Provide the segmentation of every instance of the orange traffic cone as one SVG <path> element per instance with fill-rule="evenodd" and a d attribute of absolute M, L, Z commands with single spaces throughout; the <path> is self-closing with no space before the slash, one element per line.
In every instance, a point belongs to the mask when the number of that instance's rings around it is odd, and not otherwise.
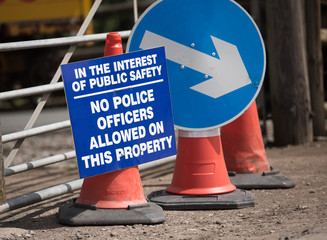
<path fill-rule="evenodd" d="M 113 209 L 128 208 L 129 205 L 142 204 L 147 203 L 146 199 L 145 199 L 138 168 L 137 166 L 132 167 L 120 170 L 91 177 L 85 178 L 82 186 L 79 198 L 76 201 L 77 204 L 88 205 L 96 206 L 98 208 Z"/>
<path fill-rule="evenodd" d="M 101 225 L 134 224 L 154 224 L 164 222 L 165 218 L 160 207 L 152 203 L 148 203 L 145 198 L 139 173 L 138 166 L 132 167 L 91 177 L 85 178 L 81 189 L 79 198 L 75 201 L 67 204 L 59 209 L 59 223 L 70 225 Z M 109 33 L 107 36 L 104 56 L 111 56 L 123 53 L 120 34 L 116 33 Z"/>
<path fill-rule="evenodd" d="M 219 133 L 219 129 L 209 130 L 210 131 L 193 132 L 180 130 L 178 138 L 178 150 L 173 177 L 171 185 L 167 187 L 167 189 L 151 193 L 148 197 L 149 200 L 156 203 L 164 209 L 178 210 L 193 209 L 229 209 L 240 208 L 250 206 L 254 206 L 254 201 L 251 193 L 246 191 L 237 189 L 230 182 L 224 160 Z"/>
<path fill-rule="evenodd" d="M 191 132 L 179 131 L 179 137 L 178 154 L 171 185 L 166 190 L 171 193 L 177 194 L 196 195 L 201 195 L 227 193 L 233 191 L 237 188 L 233 185 L 232 185 L 228 177 L 221 146 L 220 138 L 219 136 L 195 137 L 189 137 Z"/>
<path fill-rule="evenodd" d="M 237 187 L 245 189 L 262 188 L 268 189 L 269 188 L 290 188 L 295 186 L 295 183 L 289 179 L 281 175 L 278 170 L 273 170 L 268 162 L 265 150 L 261 132 L 259 120 L 256 103 L 254 102 L 239 118 L 221 128 L 221 136 L 224 156 L 231 181 Z"/>

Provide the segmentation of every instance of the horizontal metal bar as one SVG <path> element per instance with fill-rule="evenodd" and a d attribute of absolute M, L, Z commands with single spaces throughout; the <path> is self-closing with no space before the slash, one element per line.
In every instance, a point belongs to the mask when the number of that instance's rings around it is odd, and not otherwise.
<path fill-rule="evenodd" d="M 4 204 L 0 206 L 0 214 L 4 213 L 39 202 L 71 192 L 81 189 L 83 181 L 83 179 L 80 179 L 73 181 L 55 186 L 39 191 L 28 194 L 14 198 L 9 200 Z M 146 170 L 155 166 L 166 164 L 176 159 L 176 155 L 171 157 L 168 157 L 151 162 L 143 164 L 139 166 L 140 171 Z"/>
<path fill-rule="evenodd" d="M 81 43 L 90 42 L 102 41 L 106 40 L 107 33 L 101 33 L 97 34 L 94 34 L 79 36 L 66 37 L 36 40 L 24 41 L 5 43 L 1 43 L 0 46 L 0 52 L 19 50 L 38 48 L 52 47 L 59 46 L 69 45 Z M 117 32 L 121 35 L 122 38 L 128 38 L 130 34 L 131 30 L 127 30 L 125 31 L 121 31 Z"/>
<path fill-rule="evenodd" d="M 5 177 L 13 175 L 22 172 L 40 167 L 41 167 L 57 163 L 71 159 L 75 158 L 77 156 L 76 155 L 75 151 L 71 151 L 69 152 L 68 152 L 56 155 L 41 159 L 30 162 L 17 165 L 9 167 L 4 169 Z"/>
<path fill-rule="evenodd" d="M 28 194 L 24 195 L 11 199 L 7 200 L 6 204 L 0 205 L 0 213 L 4 213 L 9 211 L 23 207 L 42 201 L 68 193 L 72 192 L 81 188 L 83 181 L 83 179 L 80 179 L 62 184 L 45 189 Z"/>
<path fill-rule="evenodd" d="M 65 120 L 67 121 L 63 121 L 34 128 L 21 131 L 4 135 L 2 137 L 2 142 L 5 143 L 18 140 L 24 138 L 30 137 L 44 133 L 46 133 L 67 128 L 71 126 L 70 121 L 71 120 Z"/>
<path fill-rule="evenodd" d="M 2 101 L 12 99 L 16 99 L 16 98 L 29 96 L 46 93 L 47 92 L 51 92 L 61 90 L 64 88 L 63 82 L 57 82 L 59 83 L 55 83 L 43 85 L 22 89 L 9 91 L 0 93 L 0 101 Z"/>
<path fill-rule="evenodd" d="M 6 177 L 22 172 L 40 167 L 42 167 L 53 164 L 72 159 L 76 157 L 76 155 L 75 151 L 72 151 L 64 153 L 45 158 L 26 163 L 21 164 L 9 167 L 4 169 L 5 177 Z M 169 162 L 173 161 L 176 159 L 176 155 L 173 156 L 165 158 L 155 161 L 153 161 L 139 165 L 139 170 L 142 171 L 147 169 L 150 168 L 162 165 Z"/>

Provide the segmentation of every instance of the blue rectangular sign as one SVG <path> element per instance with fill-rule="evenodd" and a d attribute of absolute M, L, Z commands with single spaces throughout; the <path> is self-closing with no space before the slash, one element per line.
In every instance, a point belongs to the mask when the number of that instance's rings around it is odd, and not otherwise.
<path fill-rule="evenodd" d="M 152 49 L 68 64 L 61 66 L 62 73 L 71 122 L 80 177 L 82 178 L 130 167 L 176 154 L 176 146 L 166 63 L 164 47 Z"/>

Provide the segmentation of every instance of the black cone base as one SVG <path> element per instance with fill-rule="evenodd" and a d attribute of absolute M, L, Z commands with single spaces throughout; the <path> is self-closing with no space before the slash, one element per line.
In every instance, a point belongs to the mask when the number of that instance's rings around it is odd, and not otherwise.
<path fill-rule="evenodd" d="M 86 208 L 73 202 L 66 204 L 59 209 L 58 222 L 65 225 L 81 226 L 90 225 L 120 225 L 143 224 L 156 224 L 164 222 L 165 218 L 162 208 L 152 203 L 140 204 L 131 206 L 127 209 L 99 209 L 94 206 Z"/>
<path fill-rule="evenodd" d="M 181 195 L 173 194 L 169 193 L 164 190 L 153 192 L 148 196 L 149 201 L 153 202 L 160 206 L 165 210 L 217 210 L 236 209 L 248 207 L 255 207 L 254 199 L 251 192 L 243 190 L 237 189 L 234 191 L 229 193 L 214 195 Z"/>
<path fill-rule="evenodd" d="M 272 171 L 268 171 L 261 173 L 263 174 L 238 174 L 234 172 L 228 172 L 230 179 L 231 183 L 237 187 L 237 188 L 244 189 L 278 189 L 293 188 L 296 184 L 291 180 L 284 176 L 280 174 L 278 170 L 270 170 Z"/>

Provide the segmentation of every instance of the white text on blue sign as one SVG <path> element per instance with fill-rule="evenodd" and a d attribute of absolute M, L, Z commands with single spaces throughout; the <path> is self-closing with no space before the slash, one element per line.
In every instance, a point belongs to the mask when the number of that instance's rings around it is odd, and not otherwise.
<path fill-rule="evenodd" d="M 129 167 L 176 154 L 176 147 L 167 73 L 164 47 L 154 49 L 74 63 L 62 66 L 62 71 L 74 138 L 76 153 L 81 177 L 86 177 Z"/>

